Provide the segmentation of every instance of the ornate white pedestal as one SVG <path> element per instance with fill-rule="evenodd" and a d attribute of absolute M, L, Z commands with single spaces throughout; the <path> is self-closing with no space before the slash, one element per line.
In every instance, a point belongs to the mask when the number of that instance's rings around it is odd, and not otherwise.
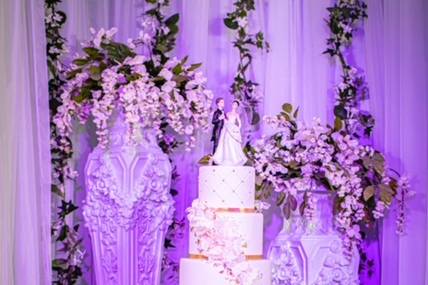
<path fill-rule="evenodd" d="M 160 273 L 165 233 L 171 221 L 173 210 L 173 200 L 169 193 L 170 187 L 171 166 L 168 158 L 157 145 L 156 141 L 150 132 L 145 132 L 137 146 L 128 145 L 125 141 L 126 126 L 120 122 L 112 129 L 110 147 L 104 150 L 98 147 L 91 153 L 86 164 L 85 175 L 87 195 L 84 208 L 84 216 L 86 224 L 90 231 L 97 284 L 131 285 L 135 284 L 154 285 L 160 283 Z"/>
<path fill-rule="evenodd" d="M 358 276 L 359 256 L 357 249 L 349 261 L 343 253 L 342 241 L 339 233 L 334 230 L 332 224 L 332 218 L 331 201 L 326 192 L 314 193 L 317 207 L 315 216 L 309 223 L 302 218 L 299 214 L 295 214 L 290 220 L 284 220 L 284 228 L 275 239 L 270 246 L 268 257 L 272 260 L 273 270 L 272 285 L 326 285 L 330 284 L 353 285 L 359 284 Z"/>

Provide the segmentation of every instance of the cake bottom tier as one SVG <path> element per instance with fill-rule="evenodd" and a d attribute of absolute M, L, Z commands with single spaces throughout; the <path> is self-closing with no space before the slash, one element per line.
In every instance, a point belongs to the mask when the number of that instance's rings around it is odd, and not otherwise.
<path fill-rule="evenodd" d="M 229 283 L 222 274 L 218 272 L 218 270 L 205 260 L 197 259 L 185 258 L 180 259 L 180 278 L 179 285 L 230 285 L 230 281 Z M 256 281 L 253 285 L 271 285 L 271 262 L 268 260 L 250 260 L 252 261 L 247 261 L 251 267 L 257 270 L 262 274 L 262 278 Z"/>

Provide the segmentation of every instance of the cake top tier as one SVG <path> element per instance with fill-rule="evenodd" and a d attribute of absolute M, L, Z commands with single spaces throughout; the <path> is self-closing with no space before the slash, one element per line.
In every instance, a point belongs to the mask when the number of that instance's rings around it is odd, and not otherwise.
<path fill-rule="evenodd" d="M 255 201 L 255 172 L 253 167 L 245 166 L 202 166 L 199 171 L 199 200 L 206 202 L 209 207 L 218 208 L 249 209 L 254 209 Z"/>

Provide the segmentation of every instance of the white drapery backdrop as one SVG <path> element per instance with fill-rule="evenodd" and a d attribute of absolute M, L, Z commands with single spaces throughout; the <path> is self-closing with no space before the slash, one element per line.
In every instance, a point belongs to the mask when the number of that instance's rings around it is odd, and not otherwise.
<path fill-rule="evenodd" d="M 382 245 L 382 272 L 381 276 L 382 284 L 428 284 L 427 264 L 427 203 L 426 198 L 428 187 L 428 46 L 428 20 L 426 16 L 428 11 L 428 2 L 423 0 L 401 1 L 383 1 L 369 0 L 369 20 L 366 24 L 366 36 L 364 46 L 366 57 L 366 68 L 372 95 L 370 106 L 374 113 L 377 120 L 377 125 L 374 138 L 375 145 L 386 152 L 393 168 L 409 174 L 415 195 L 409 202 L 408 232 L 405 236 L 398 238 L 395 234 L 395 222 L 393 214 L 389 215 L 383 226 Z"/>
<path fill-rule="evenodd" d="M 379 243 L 372 242 L 370 258 L 375 258 L 375 275 L 364 284 L 424 284 L 425 280 L 427 220 L 426 192 L 428 188 L 427 175 L 428 90 L 426 78 L 427 66 L 428 35 L 424 29 L 428 24 L 423 12 L 428 12 L 427 4 L 422 0 L 369 0 L 369 19 L 364 23 L 365 33 L 357 34 L 351 55 L 359 66 L 366 69 L 371 95 L 367 108 L 374 113 L 377 123 L 374 134 L 374 144 L 386 153 L 391 163 L 391 167 L 409 174 L 416 196 L 410 203 L 408 235 L 398 238 L 395 234 L 394 213 L 389 214 L 383 226 L 383 234 Z M 331 121 L 333 101 L 332 89 L 340 74 L 337 64 L 323 53 L 328 30 L 324 21 L 327 17 L 326 7 L 332 5 L 335 1 L 273 0 L 267 1 L 257 0 L 257 11 L 252 16 L 251 24 L 255 30 L 261 29 L 265 34 L 272 48 L 269 54 L 257 54 L 254 61 L 253 75 L 260 84 L 265 95 L 261 110 L 264 115 L 272 115 L 278 112 L 282 103 L 290 102 L 301 108 L 300 117 L 306 121 L 318 116 L 324 122 Z M 182 0 L 173 2 L 172 10 L 180 12 L 180 31 L 176 53 L 180 56 L 189 55 L 191 62 L 203 62 L 203 69 L 216 96 L 226 97 L 226 102 L 230 102 L 229 87 L 236 69 L 237 53 L 231 43 L 234 35 L 223 26 L 222 19 L 232 8 L 232 1 L 225 0 L 217 1 Z M 89 27 L 119 27 L 119 38 L 124 40 L 139 33 L 136 19 L 143 8 L 142 1 L 77 1 L 65 1 L 65 9 L 69 17 L 66 35 L 74 47 L 89 35 Z M 179 170 L 181 177 L 178 188 L 180 192 L 177 203 L 178 216 L 184 216 L 184 210 L 196 196 L 197 159 L 210 149 L 209 142 L 201 136 L 201 146 L 191 155 L 183 155 Z M 281 227 L 281 220 L 276 209 L 272 209 L 266 219 L 265 249 Z M 77 139 L 81 146 L 88 145 L 83 139 Z M 181 247 L 186 248 L 186 240 Z M 185 249 L 180 254 L 187 254 Z"/>
<path fill-rule="evenodd" d="M 43 285 L 51 283 L 50 201 L 50 170 L 48 84 L 45 50 L 44 11 L 44 1 L 40 0 L 30 1 L 29 0 L 0 1 L 0 168 L 0 284 L 38 284 Z"/>
<path fill-rule="evenodd" d="M 428 9 L 428 5 L 422 0 L 369 0 L 369 19 L 364 23 L 365 33 L 356 35 L 354 47 L 350 54 L 358 65 L 366 70 L 372 97 L 366 107 L 374 113 L 377 123 L 374 134 L 374 144 L 386 153 L 391 163 L 391 167 L 409 174 L 416 196 L 410 203 L 408 235 L 400 238 L 395 235 L 395 223 L 393 211 L 387 218 L 383 226 L 383 234 L 379 243 L 372 243 L 370 257 L 375 259 L 375 275 L 364 284 L 422 284 L 428 281 L 425 276 L 426 258 L 427 215 L 426 192 L 428 188 L 427 175 L 428 171 L 427 160 L 428 105 L 427 66 L 428 35 L 424 29 L 428 24 L 424 16 Z M 257 10 L 252 16 L 251 24 L 254 30 L 262 29 L 273 49 L 267 54 L 257 54 L 254 61 L 253 75 L 260 84 L 265 95 L 261 110 L 264 115 L 272 115 L 278 112 L 282 103 L 290 102 L 301 108 L 300 117 L 306 121 L 318 116 L 324 122 L 331 121 L 333 101 L 332 89 L 340 74 L 337 64 L 323 53 L 328 30 L 324 21 L 327 17 L 326 7 L 332 5 L 335 1 L 273 0 L 267 1 L 257 0 Z M 231 99 L 228 90 L 236 70 L 237 54 L 231 43 L 234 35 L 224 27 L 222 19 L 232 8 L 232 1 L 225 0 L 217 1 L 182 0 L 173 2 L 171 12 L 178 11 L 181 17 L 179 38 L 176 53 L 181 57 L 189 55 L 190 61 L 203 63 L 202 69 L 208 77 L 210 87 L 217 96 L 225 97 L 228 103 Z M 77 0 L 64 2 L 64 8 L 69 17 L 65 35 L 74 47 L 89 36 L 89 27 L 118 27 L 121 41 L 138 34 L 137 18 L 143 9 L 142 1 L 130 1 Z M 209 142 L 201 136 L 201 144 L 192 155 L 178 155 L 185 163 L 180 164 L 179 196 L 177 200 L 178 216 L 184 216 L 184 210 L 196 196 L 197 168 L 195 163 L 199 157 L 210 150 Z M 265 249 L 281 227 L 281 219 L 273 208 L 266 218 Z M 76 139 L 80 146 L 79 152 L 86 153 L 89 139 Z M 181 254 L 186 255 L 186 241 L 183 241 Z"/>
<path fill-rule="evenodd" d="M 416 196 L 410 202 L 408 235 L 399 238 L 395 235 L 394 214 L 390 214 L 384 223 L 380 246 L 382 271 L 371 279 L 370 284 L 427 284 L 428 278 L 424 272 L 427 268 L 427 206 L 426 201 L 428 164 L 428 113 L 427 58 L 428 42 L 427 21 L 428 4 L 422 0 L 368 0 L 369 18 L 365 24 L 365 34 L 357 36 L 352 54 L 358 65 L 366 69 L 371 95 L 368 107 L 375 115 L 377 122 L 374 135 L 374 144 L 386 152 L 393 168 L 409 173 Z M 47 87 L 43 30 L 43 4 L 41 0 L 33 1 L 0 1 L 0 55 L 2 64 L 0 68 L 0 165 L 1 243 L 0 280 L 6 284 L 50 284 L 49 243 L 49 208 L 41 205 L 49 205 L 49 175 Z M 338 66 L 323 53 L 328 32 L 324 20 L 327 15 L 325 8 L 335 1 L 273 0 L 257 0 L 252 22 L 254 29 L 263 29 L 272 48 L 271 53 L 255 56 L 253 74 L 266 95 L 260 111 L 265 115 L 275 114 L 283 102 L 290 102 L 301 107 L 301 118 L 309 122 L 315 115 L 325 121 L 331 119 L 333 101 L 331 90 L 339 74 Z M 177 55 L 190 55 L 190 61 L 203 63 L 203 69 L 209 80 L 209 85 L 216 95 L 225 97 L 230 102 L 228 90 L 236 70 L 237 54 L 231 43 L 233 36 L 223 25 L 222 19 L 232 8 L 232 0 L 182 0 L 173 2 L 172 9 L 181 15 Z M 79 42 L 88 39 L 90 27 L 119 27 L 119 39 L 125 40 L 138 34 L 137 17 L 144 7 L 141 0 L 76 0 L 72 1 L 64 0 L 63 7 L 69 18 L 64 35 L 69 39 L 72 50 L 76 50 Z M 178 216 L 184 216 L 184 210 L 197 195 L 197 159 L 210 149 L 209 142 L 201 135 L 201 146 L 191 155 L 178 155 L 184 162 L 178 167 L 181 177 L 178 188 L 180 192 L 177 202 Z M 82 170 L 86 157 L 94 142 L 81 127 L 76 136 L 76 166 Z M 281 227 L 281 220 L 273 209 L 266 218 L 265 248 Z M 77 197 L 80 202 L 84 196 L 81 181 L 77 181 Z M 184 248 L 179 254 L 187 255 L 185 239 L 180 246 Z"/>

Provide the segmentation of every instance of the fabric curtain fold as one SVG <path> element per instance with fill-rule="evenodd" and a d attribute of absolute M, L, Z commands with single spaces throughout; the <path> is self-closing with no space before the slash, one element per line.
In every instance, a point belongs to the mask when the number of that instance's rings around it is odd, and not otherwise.
<path fill-rule="evenodd" d="M 1 214 L 0 241 L 0 284 L 51 284 L 51 279 L 50 196 L 50 135 L 48 95 L 48 77 L 46 61 L 46 47 L 44 21 L 44 1 L 40 0 L 33 1 L 17 0 L 17 1 L 0 1 L 0 82 L 0 202 Z"/>
<path fill-rule="evenodd" d="M 409 222 L 409 235 L 399 238 L 395 233 L 395 214 L 392 210 L 383 224 L 381 243 L 372 245 L 377 270 L 382 269 L 374 278 L 364 280 L 367 284 L 422 284 L 425 274 L 423 269 L 426 259 L 424 238 L 427 230 L 426 220 L 427 210 L 425 199 L 427 184 L 427 109 L 426 63 L 427 57 L 427 32 L 422 29 L 427 26 L 423 11 L 427 12 L 427 4 L 422 0 L 367 0 L 369 17 L 364 24 L 365 31 L 356 35 L 351 53 L 358 66 L 365 69 L 371 94 L 369 102 L 363 106 L 370 110 L 377 120 L 373 141 L 376 147 L 386 152 L 391 168 L 410 174 L 417 198 L 410 201 Z M 300 118 L 308 122 L 317 116 L 324 122 L 332 122 L 334 98 L 332 91 L 340 75 L 340 66 L 323 53 L 329 32 L 325 22 L 329 12 L 325 9 L 335 1 L 275 0 L 257 0 L 256 4 L 257 10 L 251 17 L 250 27 L 254 31 L 263 30 L 272 50 L 263 56 L 256 53 L 252 74 L 260 83 L 264 97 L 261 107 L 261 115 L 272 115 L 278 112 L 282 103 L 289 102 L 301 108 Z M 226 13 L 232 10 L 232 1 L 225 0 L 215 1 L 173 0 L 172 10 L 180 13 L 180 29 L 176 52 L 181 57 L 189 55 L 191 62 L 203 62 L 202 68 L 209 80 L 208 84 L 217 97 L 226 97 L 226 103 L 230 103 L 229 88 L 236 70 L 237 52 L 232 43 L 233 35 L 222 23 Z M 120 8 L 112 1 L 96 0 L 89 2 L 79 0 L 63 4 L 69 18 L 66 34 L 75 46 L 89 35 L 89 26 L 109 28 L 116 25 L 119 29 L 118 37 L 123 40 L 138 33 L 138 27 L 134 17 L 140 15 L 132 8 L 142 4 L 137 1 L 121 1 Z M 197 169 L 194 165 L 197 158 L 211 149 L 209 141 L 200 136 L 201 145 L 192 156 L 177 155 L 182 163 L 179 170 L 181 175 L 178 187 L 180 192 L 177 202 L 178 216 L 183 217 L 185 209 L 197 195 Z M 265 220 L 265 251 L 281 227 L 282 220 L 273 208 Z M 403 271 L 410 254 L 415 255 L 420 265 L 414 270 Z M 182 256 L 187 253 L 185 240 L 182 244 Z"/>

